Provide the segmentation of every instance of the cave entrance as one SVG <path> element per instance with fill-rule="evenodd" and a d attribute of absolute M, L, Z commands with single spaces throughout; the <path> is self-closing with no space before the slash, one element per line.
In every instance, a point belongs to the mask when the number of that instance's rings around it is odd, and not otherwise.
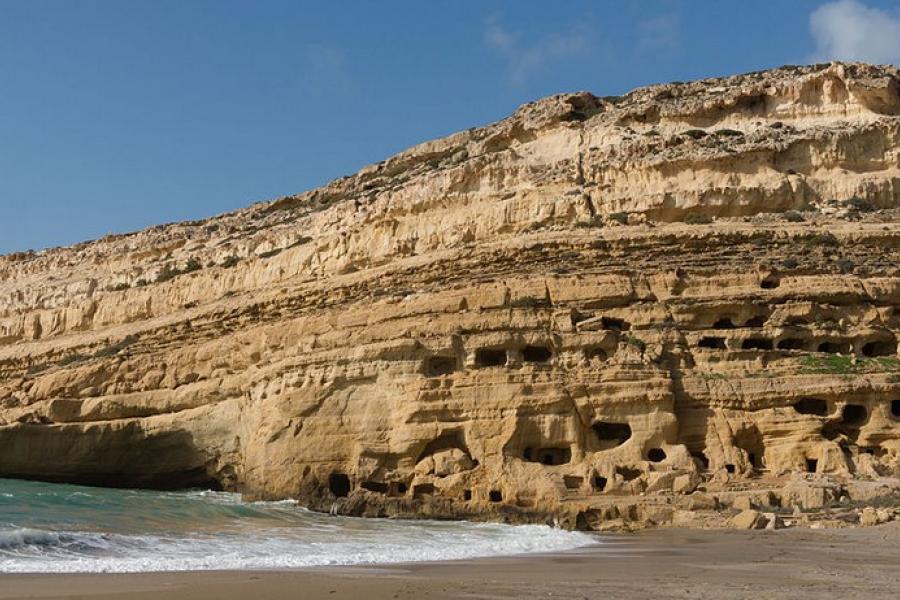
<path fill-rule="evenodd" d="M 868 412 L 865 406 L 857 404 L 848 404 L 843 408 L 842 417 L 843 422 L 849 425 L 858 426 L 863 425 L 866 421 L 868 417 Z"/>
<path fill-rule="evenodd" d="M 328 484 L 330 492 L 337 497 L 344 497 L 348 496 L 351 489 L 350 479 L 345 473 L 333 473 L 329 475 Z"/>
<path fill-rule="evenodd" d="M 702 348 L 713 349 L 718 349 L 722 350 L 726 349 L 726 340 L 722 337 L 717 337 L 705 336 L 700 339 L 698 343 L 698 347 Z"/>
<path fill-rule="evenodd" d="M 763 338 L 747 338 L 742 343 L 742 349 L 749 350 L 771 350 L 774 348 L 771 340 Z"/>
<path fill-rule="evenodd" d="M 862 350 L 862 354 L 867 357 L 874 357 L 891 356 L 896 354 L 897 346 L 895 341 L 872 341 L 863 345 Z"/>
<path fill-rule="evenodd" d="M 900 418 L 900 400 L 892 400 L 891 403 L 891 412 L 892 416 L 896 418 Z"/>
<path fill-rule="evenodd" d="M 799 414 L 821 416 L 827 416 L 828 412 L 828 405 L 826 401 L 822 399 L 812 398 L 803 398 L 793 405 L 794 410 Z"/>
<path fill-rule="evenodd" d="M 849 345 L 845 343 L 833 341 L 823 341 L 818 346 L 817 351 L 822 353 L 837 354 L 841 353 L 845 354 L 849 353 Z"/>
<path fill-rule="evenodd" d="M 767 317 L 763 315 L 758 315 L 748 319 L 743 326 L 751 328 L 757 328 L 765 326 L 767 321 Z"/>
<path fill-rule="evenodd" d="M 740 430 L 734 437 L 735 446 L 746 453 L 748 462 L 753 469 L 761 469 L 763 466 L 763 459 L 765 451 L 763 436 L 756 425 L 751 425 Z"/>
<path fill-rule="evenodd" d="M 603 329 L 607 330 L 622 331 L 626 331 L 630 330 L 630 324 L 623 319 L 611 317 L 601 317 L 601 325 Z"/>
<path fill-rule="evenodd" d="M 730 317 L 722 317 L 713 323 L 712 328 L 721 330 L 726 329 L 734 329 L 735 325 Z"/>
<path fill-rule="evenodd" d="M 489 367 L 504 366 L 507 362 L 507 354 L 505 349 L 478 349 L 476 352 L 475 363 L 477 367 Z"/>
<path fill-rule="evenodd" d="M 805 461 L 806 471 L 810 473 L 815 473 L 817 470 L 818 460 L 813 458 L 807 458 Z"/>
<path fill-rule="evenodd" d="M 647 459 L 652 462 L 661 462 L 665 460 L 667 456 L 664 450 L 660 448 L 651 448 L 647 454 Z"/>
<path fill-rule="evenodd" d="M 550 361 L 552 357 L 552 353 L 550 349 L 544 346 L 534 345 L 528 345 L 523 349 L 522 356 L 524 362 L 529 363 L 545 363 Z"/>
<path fill-rule="evenodd" d="M 801 350 L 805 349 L 807 343 L 805 339 L 799 338 L 785 338 L 778 341 L 777 348 L 783 350 Z"/>
<path fill-rule="evenodd" d="M 596 435 L 598 441 L 602 450 L 613 448 L 621 445 L 631 438 L 632 432 L 630 425 L 627 423 L 600 421 L 591 426 Z"/>
<path fill-rule="evenodd" d="M 571 450 L 567 447 L 562 448 L 542 448 L 535 450 L 531 448 L 525 448 L 524 455 L 525 460 L 532 462 L 538 462 L 546 466 L 556 466 L 569 463 L 571 460 Z"/>

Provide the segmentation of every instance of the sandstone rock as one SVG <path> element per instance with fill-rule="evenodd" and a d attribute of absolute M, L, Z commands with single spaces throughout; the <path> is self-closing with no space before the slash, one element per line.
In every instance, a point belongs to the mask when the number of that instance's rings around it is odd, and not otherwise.
<path fill-rule="evenodd" d="M 737 529 L 749 530 L 758 529 L 764 529 L 768 522 L 765 516 L 755 510 L 744 510 L 733 517 L 731 522 L 733 527 Z"/>
<path fill-rule="evenodd" d="M 597 527 L 638 527 L 642 519 L 664 522 L 674 507 L 713 510 L 716 497 L 748 496 L 751 506 L 772 506 L 768 491 L 778 489 L 784 505 L 818 509 L 846 493 L 853 500 L 880 497 L 900 471 L 900 364 L 897 357 L 900 297 L 900 76 L 895 68 L 835 63 L 642 88 L 617 98 L 565 93 L 524 105 L 507 119 L 419 145 L 315 190 L 200 221 L 170 224 L 66 247 L 0 257 L 0 476 L 148 487 L 211 486 L 241 492 L 249 499 L 296 498 L 313 509 L 374 516 L 415 515 L 574 523 L 580 513 L 600 515 Z M 873 487 L 855 483 L 861 475 L 877 481 Z"/>

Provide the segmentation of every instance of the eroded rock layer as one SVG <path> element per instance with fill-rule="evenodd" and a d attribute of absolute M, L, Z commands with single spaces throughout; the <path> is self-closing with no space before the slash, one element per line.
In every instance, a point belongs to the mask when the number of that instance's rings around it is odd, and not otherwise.
<path fill-rule="evenodd" d="M 780 69 L 722 79 L 647 87 L 613 99 L 584 93 L 555 96 L 524 106 L 504 121 L 424 144 L 319 189 L 199 222 L 172 224 L 73 246 L 0 258 L 0 475 L 85 483 L 161 487 L 217 484 L 255 498 L 296 498 L 316 508 L 365 515 L 434 515 L 558 521 L 598 529 L 608 522 L 689 523 L 694 512 L 732 505 L 817 508 L 836 500 L 863 501 L 900 490 L 900 367 L 896 338 L 900 324 L 900 77 L 894 68 L 834 64 Z"/>

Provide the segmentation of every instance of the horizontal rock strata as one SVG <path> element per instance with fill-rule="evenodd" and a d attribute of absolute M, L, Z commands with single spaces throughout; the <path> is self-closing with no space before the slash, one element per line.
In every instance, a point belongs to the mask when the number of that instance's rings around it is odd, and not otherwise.
<path fill-rule="evenodd" d="M 213 485 L 255 498 L 295 498 L 315 508 L 349 514 L 459 517 L 556 522 L 593 529 L 635 522 L 689 524 L 702 510 L 799 507 L 808 510 L 898 493 L 900 469 L 900 262 L 900 75 L 895 68 L 833 64 L 779 69 L 722 79 L 652 86 L 616 98 L 567 93 L 525 105 L 507 120 L 428 142 L 314 191 L 198 222 L 173 224 L 72 246 L 0 257 L 0 475 L 94 484 L 164 488 Z"/>

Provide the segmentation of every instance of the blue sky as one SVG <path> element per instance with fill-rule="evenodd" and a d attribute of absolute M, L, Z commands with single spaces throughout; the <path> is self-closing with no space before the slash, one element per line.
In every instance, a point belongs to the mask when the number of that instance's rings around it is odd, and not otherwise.
<path fill-rule="evenodd" d="M 900 63 L 900 2 L 871 0 L 730 2 L 719 0 L 501 1 L 411 2 L 202 1 L 0 0 L 0 253 L 65 244 L 165 222 L 199 218 L 314 187 L 422 141 L 502 118 L 525 102 L 557 92 L 583 90 L 611 96 L 648 83 L 699 78 L 833 58 Z"/>

